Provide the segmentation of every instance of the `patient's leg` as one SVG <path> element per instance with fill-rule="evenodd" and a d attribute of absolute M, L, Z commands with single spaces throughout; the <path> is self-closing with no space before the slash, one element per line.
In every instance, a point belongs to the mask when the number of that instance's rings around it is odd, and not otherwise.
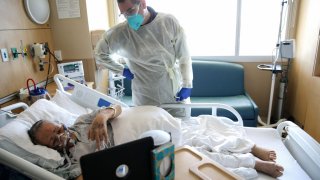
<path fill-rule="evenodd" d="M 254 168 L 258 171 L 265 173 L 275 178 L 281 176 L 283 174 L 284 168 L 281 166 L 273 162 L 267 161 L 262 161 L 257 159 L 255 165 L 256 166 Z"/>
<path fill-rule="evenodd" d="M 256 144 L 252 149 L 251 153 L 255 156 L 262 160 L 267 161 L 275 161 L 277 157 L 276 156 L 276 152 L 272 150 L 267 149 L 260 147 L 259 148 Z"/>

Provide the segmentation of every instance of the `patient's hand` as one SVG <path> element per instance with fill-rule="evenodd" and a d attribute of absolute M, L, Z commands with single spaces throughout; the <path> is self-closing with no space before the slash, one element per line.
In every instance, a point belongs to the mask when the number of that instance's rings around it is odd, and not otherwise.
<path fill-rule="evenodd" d="M 116 113 L 114 109 L 104 109 L 99 112 L 93 120 L 88 132 L 88 139 L 92 140 L 93 142 L 95 139 L 97 148 L 99 151 L 102 144 L 103 146 L 103 142 L 106 143 L 107 143 L 108 139 L 107 128 L 107 122 L 108 120 L 118 116 L 121 112 L 121 107 L 119 106 L 114 107 L 117 108 Z"/>
<path fill-rule="evenodd" d="M 104 113 L 99 113 L 92 122 L 92 123 L 89 129 L 88 134 L 88 139 L 92 140 L 93 142 L 95 139 L 96 143 L 96 146 L 99 151 L 100 149 L 100 148 L 103 143 L 103 141 L 107 142 L 107 137 L 108 139 L 107 132 L 107 127 L 106 123 L 107 121 L 111 116 L 104 115 Z"/>

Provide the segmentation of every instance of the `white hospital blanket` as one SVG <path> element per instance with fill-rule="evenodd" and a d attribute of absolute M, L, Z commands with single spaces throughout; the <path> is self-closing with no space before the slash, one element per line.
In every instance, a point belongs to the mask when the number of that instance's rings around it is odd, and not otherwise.
<path fill-rule="evenodd" d="M 258 175 L 255 169 L 253 169 L 255 164 L 255 157 L 250 153 L 254 143 L 247 138 L 243 126 L 233 125 L 231 120 L 226 118 L 217 117 L 209 115 L 202 115 L 198 117 L 187 121 L 182 121 L 182 145 L 188 145 L 194 147 L 201 152 L 213 160 L 219 163 L 230 170 L 246 179 L 256 178 Z"/>

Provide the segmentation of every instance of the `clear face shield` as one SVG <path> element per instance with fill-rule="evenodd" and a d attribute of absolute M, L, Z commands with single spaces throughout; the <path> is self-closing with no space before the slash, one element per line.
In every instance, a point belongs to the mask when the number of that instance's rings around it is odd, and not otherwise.
<path fill-rule="evenodd" d="M 123 15 L 126 19 L 131 16 L 133 16 L 137 14 L 138 14 L 138 13 L 140 9 L 140 2 L 136 2 L 135 4 L 134 2 L 134 6 L 130 8 L 126 11 L 120 14 L 121 15 Z"/>

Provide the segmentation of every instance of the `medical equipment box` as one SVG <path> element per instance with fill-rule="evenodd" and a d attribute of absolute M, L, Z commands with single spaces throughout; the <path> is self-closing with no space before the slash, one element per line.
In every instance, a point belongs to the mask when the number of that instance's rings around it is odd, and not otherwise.
<path fill-rule="evenodd" d="M 295 52 L 294 54 L 295 48 L 295 40 L 293 39 L 289 39 L 291 40 L 287 40 L 281 41 L 281 47 L 280 49 L 281 57 L 286 58 L 294 58 L 295 56 Z"/>
<path fill-rule="evenodd" d="M 73 61 L 75 62 L 70 62 L 57 64 L 58 68 L 58 73 L 73 80 L 82 84 L 86 83 L 85 82 L 84 74 L 83 65 L 82 61 Z M 68 87 L 68 84 L 67 84 L 63 82 L 62 81 L 63 87 Z"/>

